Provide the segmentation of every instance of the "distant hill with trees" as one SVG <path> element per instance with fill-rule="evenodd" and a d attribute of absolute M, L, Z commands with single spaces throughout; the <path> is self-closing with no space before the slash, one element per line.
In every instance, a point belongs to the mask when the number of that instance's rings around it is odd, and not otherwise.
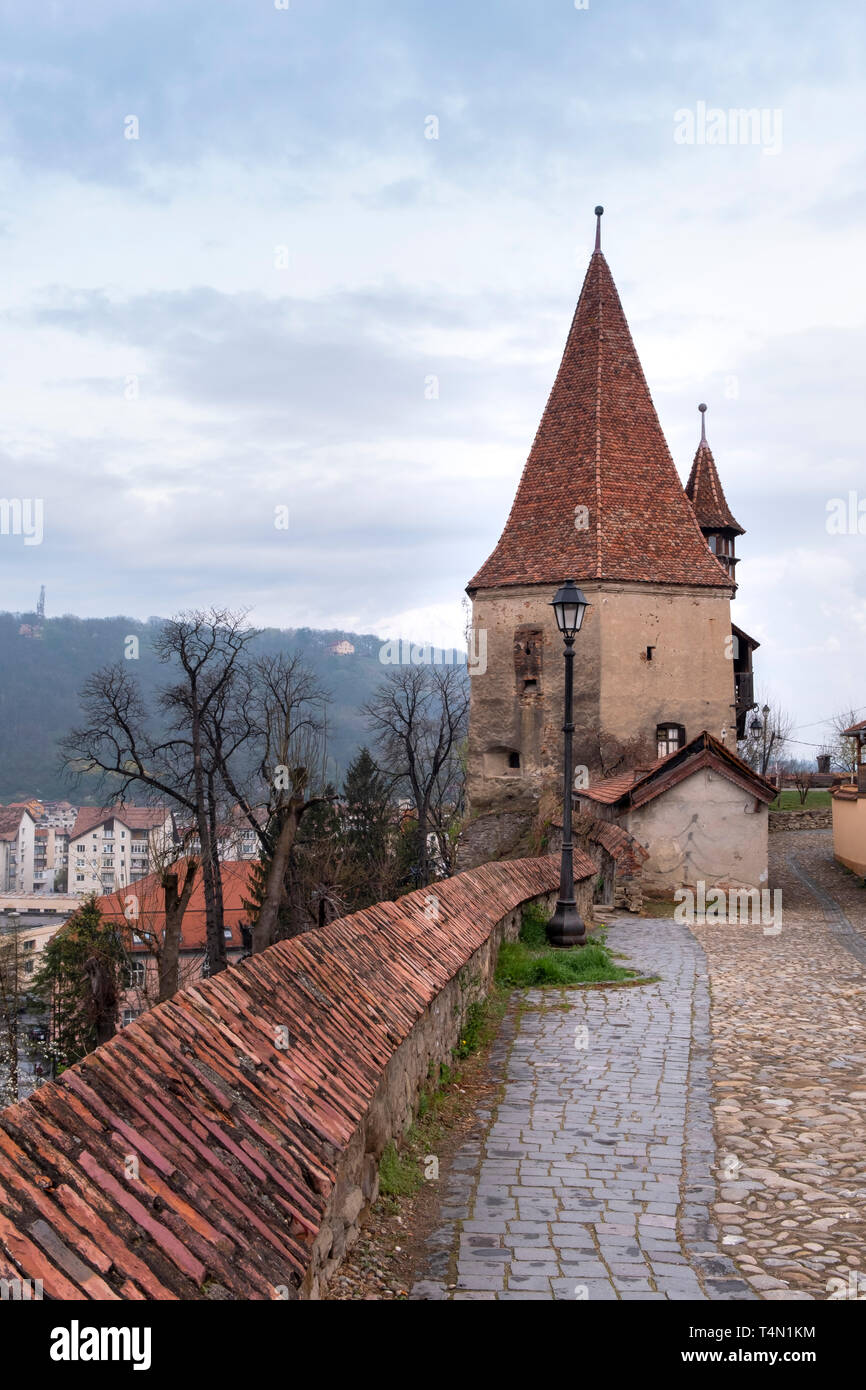
<path fill-rule="evenodd" d="M 137 677 L 146 700 L 167 677 L 153 651 L 153 639 L 164 622 L 158 617 L 141 622 L 127 617 L 81 618 L 72 615 L 40 620 L 36 614 L 0 613 L 0 803 L 36 796 L 44 800 L 68 799 L 77 804 L 96 804 L 101 799 L 96 785 L 91 792 L 83 781 L 76 788 L 62 775 L 58 744 L 65 734 L 82 719 L 79 691 L 95 670 L 125 659 L 125 652 L 136 649 L 129 639 L 137 639 L 138 656 L 128 661 L 131 673 Z M 378 659 L 385 640 L 375 635 L 301 628 L 263 630 L 251 648 L 263 654 L 298 653 L 333 698 L 328 708 L 328 776 L 340 784 L 354 756 L 372 737 L 361 708 L 392 669 Z M 341 653 L 330 650 L 341 643 L 350 643 L 355 652 Z"/>

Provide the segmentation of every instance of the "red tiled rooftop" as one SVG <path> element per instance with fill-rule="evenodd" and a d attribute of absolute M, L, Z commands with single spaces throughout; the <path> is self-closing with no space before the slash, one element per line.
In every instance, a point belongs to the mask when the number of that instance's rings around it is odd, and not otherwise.
<path fill-rule="evenodd" d="M 739 535 L 744 534 L 744 530 L 736 521 L 728 506 L 710 447 L 703 436 L 697 450 L 685 490 L 700 525 L 709 529 L 727 529 Z"/>
<path fill-rule="evenodd" d="M 12 806 L 6 807 L 0 806 L 0 839 L 9 840 L 17 838 L 23 813 L 21 809 Z"/>
<path fill-rule="evenodd" d="M 469 584 L 469 591 L 518 584 L 559 584 L 568 575 L 580 580 L 603 579 L 702 586 L 730 590 L 733 584 L 710 553 L 678 475 L 662 431 L 609 268 L 600 249 L 591 258 L 560 366 L 503 532 L 493 552 Z M 577 507 L 588 508 L 588 529 L 574 527 Z"/>
<path fill-rule="evenodd" d="M 611 804 L 621 798 L 634 784 L 638 776 L 637 772 L 631 771 L 595 783 L 580 791 L 580 795 L 605 804 Z"/>
<path fill-rule="evenodd" d="M 129 897 L 137 899 L 138 918 L 145 941 L 140 945 L 133 944 L 132 949 L 147 950 L 146 937 L 155 935 L 161 940 L 165 925 L 164 896 L 159 873 L 153 873 L 97 900 L 99 907 L 106 918 L 121 921 L 128 920 L 126 913 Z M 231 930 L 231 945 L 241 946 L 240 924 L 247 921 L 248 915 L 242 900 L 250 897 L 250 877 L 255 861 L 239 861 L 226 861 L 221 864 L 224 927 Z M 199 866 L 191 895 L 183 919 L 182 928 L 183 950 L 205 949 L 206 928 L 203 877 Z M 178 863 L 179 887 L 182 888 L 185 878 L 185 863 Z"/>
<path fill-rule="evenodd" d="M 646 767 L 642 767 L 620 776 L 601 781 L 580 791 L 579 795 L 604 804 L 611 804 L 627 799 L 632 804 L 641 804 L 666 790 L 670 783 L 664 774 L 688 775 L 706 765 L 711 765 L 724 774 L 746 786 L 756 795 L 768 803 L 776 797 L 775 785 L 755 771 L 735 753 L 706 731 L 701 731 L 694 739 Z"/>
<path fill-rule="evenodd" d="M 117 819 L 128 829 L 151 829 L 163 825 L 169 813 L 166 808 L 142 807 L 127 805 L 117 805 L 105 808 L 81 807 L 69 837 L 74 839 L 91 831 L 111 819 Z"/>

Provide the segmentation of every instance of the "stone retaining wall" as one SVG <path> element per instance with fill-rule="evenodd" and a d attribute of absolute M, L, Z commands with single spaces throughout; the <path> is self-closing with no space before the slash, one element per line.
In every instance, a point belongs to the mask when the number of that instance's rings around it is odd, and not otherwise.
<path fill-rule="evenodd" d="M 471 1005 L 489 995 L 499 948 L 503 940 L 517 940 L 522 909 L 517 909 L 495 925 L 487 941 L 437 996 L 388 1063 L 368 1112 L 357 1129 L 338 1164 L 334 1194 L 322 1221 L 300 1296 L 313 1299 L 320 1298 L 346 1253 L 357 1240 L 366 1210 L 377 1199 L 379 1184 L 378 1163 L 388 1142 L 401 1138 L 413 1120 L 422 1090 L 439 1074 L 440 1065 L 451 1062 Z M 539 900 L 552 911 L 558 892 L 554 892 Z"/>
<path fill-rule="evenodd" d="M 832 809 L 829 807 L 816 810 L 769 811 L 769 829 L 770 833 L 781 831 L 803 831 L 807 830 L 828 829 L 832 827 Z"/>

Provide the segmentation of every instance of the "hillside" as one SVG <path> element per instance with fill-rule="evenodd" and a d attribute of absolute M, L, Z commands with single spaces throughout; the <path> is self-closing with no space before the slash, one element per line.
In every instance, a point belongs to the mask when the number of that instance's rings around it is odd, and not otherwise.
<path fill-rule="evenodd" d="M 124 658 L 124 641 L 133 634 L 139 638 L 140 659 L 131 663 L 147 701 L 167 675 L 153 654 L 152 639 L 161 619 L 141 622 L 124 617 L 82 619 L 69 615 L 45 620 L 41 639 L 18 635 L 22 623 L 35 623 L 35 615 L 0 613 L 0 804 L 33 795 L 45 800 L 67 798 L 78 804 L 92 804 L 101 799 L 96 790 L 67 782 L 59 767 L 58 740 L 80 720 L 79 691 L 92 671 Z M 255 641 L 254 651 L 300 651 L 333 699 L 328 711 L 329 776 L 340 778 L 360 745 L 371 740 L 360 709 L 390 669 L 378 661 L 383 638 L 338 631 L 303 629 L 265 629 Z M 336 655 L 328 648 L 346 638 L 355 648 L 354 654 Z"/>

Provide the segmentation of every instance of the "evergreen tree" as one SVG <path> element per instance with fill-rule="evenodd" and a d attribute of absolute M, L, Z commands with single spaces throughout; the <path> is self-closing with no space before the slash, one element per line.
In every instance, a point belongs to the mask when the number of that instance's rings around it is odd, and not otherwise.
<path fill-rule="evenodd" d="M 52 1051 L 59 1070 L 81 1058 L 115 1034 L 118 1005 L 124 986 L 128 960 L 121 929 L 115 922 L 103 921 L 95 893 L 84 899 L 81 906 L 48 943 L 43 953 L 41 966 L 33 981 L 33 992 L 44 999 L 51 1009 L 53 1040 Z"/>
<path fill-rule="evenodd" d="M 391 801 L 391 781 L 378 767 L 367 748 L 363 747 L 348 768 L 343 787 L 343 810 L 342 833 L 345 845 L 345 862 L 343 878 L 352 907 L 356 910 L 392 896 L 396 889 L 399 871 L 396 861 L 395 813 Z"/>

